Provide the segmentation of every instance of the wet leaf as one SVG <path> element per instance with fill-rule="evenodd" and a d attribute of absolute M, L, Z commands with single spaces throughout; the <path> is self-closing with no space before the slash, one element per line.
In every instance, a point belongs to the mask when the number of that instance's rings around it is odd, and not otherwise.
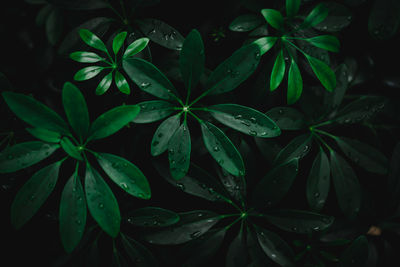
<path fill-rule="evenodd" d="M 151 144 L 151 155 L 153 156 L 157 156 L 161 154 L 167 150 L 169 141 L 180 125 L 180 120 L 181 114 L 177 114 L 177 115 L 172 116 L 161 123 L 158 127 L 153 136 Z"/>
<path fill-rule="evenodd" d="M 149 123 L 153 122 L 158 121 L 170 115 L 175 112 L 174 107 L 171 103 L 165 101 L 159 100 L 152 100 L 150 101 L 146 101 L 139 103 L 138 104 L 140 108 L 140 111 L 138 115 L 134 118 L 133 122 L 138 123 Z"/>
<path fill-rule="evenodd" d="M 157 207 L 146 207 L 138 209 L 128 212 L 127 219 L 128 223 L 132 224 L 136 226 L 149 227 L 164 227 L 173 225 L 177 223 L 180 219 L 179 215 L 172 211 Z"/>
<path fill-rule="evenodd" d="M 283 55 L 283 49 L 281 49 L 277 56 L 272 70 L 270 82 L 270 91 L 273 91 L 277 89 L 283 80 L 285 74 L 286 64 Z"/>
<path fill-rule="evenodd" d="M 270 119 L 272 119 L 281 130 L 299 130 L 305 128 L 306 125 L 305 116 L 301 113 L 295 109 L 290 107 L 275 107 L 265 113 Z"/>
<path fill-rule="evenodd" d="M 261 17 L 253 14 L 243 14 L 245 15 L 241 15 L 236 18 L 230 23 L 229 28 L 231 31 L 240 32 L 245 32 L 250 31 L 261 25 L 264 21 Z"/>
<path fill-rule="evenodd" d="M 294 138 L 286 147 L 282 149 L 275 159 L 274 161 L 274 165 L 276 165 L 281 164 L 290 160 L 294 158 L 301 159 L 306 156 L 311 149 L 312 141 L 312 136 L 308 133 L 301 135 Z"/>
<path fill-rule="evenodd" d="M 184 177 L 188 171 L 190 165 L 191 143 L 191 139 L 189 130 L 185 121 L 175 132 L 171 137 L 168 143 L 168 157 L 170 166 L 170 170 L 171 174 L 174 179 L 178 180 Z"/>
<path fill-rule="evenodd" d="M 78 160 L 83 160 L 83 159 L 79 150 L 78 149 L 72 142 L 68 137 L 64 136 L 61 140 L 60 145 L 67 154 L 72 157 Z"/>

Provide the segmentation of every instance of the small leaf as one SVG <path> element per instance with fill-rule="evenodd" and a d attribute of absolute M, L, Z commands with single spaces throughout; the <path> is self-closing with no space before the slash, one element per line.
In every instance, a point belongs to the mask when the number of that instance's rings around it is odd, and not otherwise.
<path fill-rule="evenodd" d="M 155 207 L 145 207 L 143 208 L 137 209 L 128 213 L 127 218 L 128 222 L 136 226 L 149 227 L 165 227 L 173 225 L 177 223 L 180 219 L 179 215 L 172 211 L 161 208 Z"/>
<path fill-rule="evenodd" d="M 158 231 L 153 231 L 145 236 L 145 238 L 149 243 L 154 244 L 164 245 L 168 244 L 172 245 L 185 243 L 191 240 L 199 237 L 205 233 L 214 225 L 220 220 L 220 216 L 214 212 L 203 210 L 197 210 L 184 213 L 178 213 L 181 219 L 178 223 Z"/>
<path fill-rule="evenodd" d="M 231 128 L 246 134 L 248 135 L 265 138 L 269 138 L 279 136 L 281 132 L 277 125 L 268 117 L 262 113 L 258 111 L 251 108 L 235 104 L 220 104 L 208 107 L 209 111 L 214 118 L 223 124 Z"/>
<path fill-rule="evenodd" d="M 97 54 L 92 52 L 78 51 L 70 54 L 70 58 L 75 61 L 83 63 L 94 63 L 102 61 L 104 61 L 104 58 L 103 58 Z"/>
<path fill-rule="evenodd" d="M 174 179 L 178 180 L 184 177 L 188 171 L 190 163 L 191 146 L 191 142 L 190 133 L 185 121 L 175 132 L 171 137 L 168 143 L 168 157 L 170 166 L 170 170 L 171 174 Z"/>
<path fill-rule="evenodd" d="M 326 89 L 327 90 L 331 92 L 336 88 L 336 77 L 335 73 L 331 70 L 331 68 L 322 61 L 313 57 L 306 55 L 306 57 L 313 71 L 322 84 Z"/>
<path fill-rule="evenodd" d="M 27 131 L 33 136 L 42 141 L 50 143 L 59 143 L 61 139 L 61 134 L 56 132 L 55 132 L 40 128 L 26 128 Z"/>
<path fill-rule="evenodd" d="M 302 93 L 303 87 L 303 82 L 299 67 L 298 66 L 294 59 L 292 58 L 291 64 L 289 69 L 288 78 L 287 100 L 287 103 L 290 105 L 295 103 L 300 97 Z"/>
<path fill-rule="evenodd" d="M 108 74 L 101 80 L 96 89 L 96 95 L 101 95 L 105 93 L 110 87 L 112 82 L 112 73 L 113 73 L 112 71 Z"/>
<path fill-rule="evenodd" d="M 157 121 L 162 119 L 168 116 L 174 112 L 177 111 L 173 109 L 174 106 L 170 103 L 165 101 L 159 100 L 152 100 L 150 101 L 146 101 L 139 103 L 138 104 L 140 108 L 140 111 L 138 115 L 134 118 L 133 122 L 138 123 L 149 123 Z"/>
<path fill-rule="evenodd" d="M 82 238 L 86 223 L 87 211 L 85 196 L 84 190 L 80 180 L 76 172 L 67 182 L 64 187 L 61 197 L 59 213 L 59 225 L 61 240 L 63 246 L 67 253 L 71 253 L 79 243 Z"/>
<path fill-rule="evenodd" d="M 90 127 L 88 140 L 92 140 L 101 139 L 111 135 L 118 131 L 134 119 L 139 112 L 140 111 L 140 107 L 136 105 L 123 105 L 125 106 L 120 106 L 112 109 L 104 113 L 97 118 Z"/>
<path fill-rule="evenodd" d="M 168 149 L 168 145 L 169 141 L 180 125 L 180 114 L 179 114 L 172 116 L 161 123 L 154 134 L 152 139 L 151 146 L 151 155 L 153 156 L 157 156 L 161 154 Z"/>
<path fill-rule="evenodd" d="M 101 39 L 96 35 L 90 31 L 86 29 L 80 29 L 79 32 L 79 34 L 82 40 L 88 45 L 94 48 L 102 51 L 106 53 L 108 53 L 107 49 L 105 45 Z"/>
<path fill-rule="evenodd" d="M 332 52 L 339 52 L 340 44 L 339 40 L 334 36 L 328 35 L 320 35 L 322 36 L 318 36 L 306 39 L 305 40 L 316 47 Z"/>
<path fill-rule="evenodd" d="M 265 113 L 270 119 L 272 119 L 281 130 L 298 130 L 303 129 L 306 125 L 306 123 L 305 116 L 294 108 L 286 107 L 275 107 Z"/>
<path fill-rule="evenodd" d="M 135 263 L 137 267 L 153 267 L 158 266 L 158 264 L 156 260 L 149 250 L 145 247 L 133 239 L 128 237 L 129 236 L 121 235 L 122 236 L 121 240 L 123 246 L 131 261 Z"/>
<path fill-rule="evenodd" d="M 245 168 L 243 160 L 240 154 L 229 138 L 218 128 L 209 122 L 205 122 L 201 124 L 202 135 L 204 143 L 207 149 L 216 162 L 223 168 L 228 172 L 235 176 L 244 175 L 245 171 Z"/>
<path fill-rule="evenodd" d="M 117 55 L 120 49 L 123 45 L 127 35 L 127 33 L 128 32 L 124 31 L 119 33 L 114 37 L 112 44 L 112 48 L 115 56 L 116 55 Z"/>
<path fill-rule="evenodd" d="M 87 80 L 93 78 L 99 74 L 104 68 L 105 67 L 97 66 L 90 66 L 82 69 L 75 73 L 74 77 L 73 77 L 75 81 L 82 81 Z"/>
<path fill-rule="evenodd" d="M 35 213 L 36 213 L 46 200 L 53 190 L 55 186 L 58 179 L 59 168 L 60 168 L 62 161 L 60 161 L 49 165 L 38 171 L 28 180 L 18 192 L 15 197 L 11 206 L 11 222 L 13 226 L 17 229 L 21 228 L 26 222 L 30 220 Z"/>
<path fill-rule="evenodd" d="M 130 57 L 131 57 L 139 53 L 148 45 L 149 39 L 144 37 L 142 38 L 140 38 L 131 43 L 126 49 L 123 55 L 123 57 L 124 59 Z"/>
<path fill-rule="evenodd" d="M 278 165 L 295 158 L 301 159 L 306 156 L 311 149 L 312 141 L 312 136 L 308 133 L 301 135 L 294 138 L 286 147 L 282 149 L 275 159 L 274 161 L 274 165 Z"/>
<path fill-rule="evenodd" d="M 125 159 L 112 154 L 104 153 L 99 153 L 97 159 L 100 165 L 105 172 L 115 183 L 129 194 L 136 197 L 144 199 L 150 199 L 151 195 L 150 187 L 146 177 L 144 175 L 139 168 L 129 161 Z"/>
<path fill-rule="evenodd" d="M 266 37 L 262 37 L 252 42 L 258 45 L 260 49 L 260 53 L 261 57 L 263 55 L 271 49 L 275 44 L 278 39 L 277 37 L 272 37 L 268 36 Z"/>
<path fill-rule="evenodd" d="M 283 49 L 281 49 L 277 56 L 272 70 L 270 82 L 270 91 L 273 91 L 278 88 L 282 81 L 284 77 L 285 73 L 286 65 L 283 55 Z"/>
<path fill-rule="evenodd" d="M 72 142 L 68 137 L 64 136 L 61 140 L 60 144 L 64 151 L 70 156 L 78 160 L 83 160 L 83 159 L 79 150 L 78 149 Z"/>
<path fill-rule="evenodd" d="M 301 1 L 302 0 L 286 0 L 286 13 L 288 17 L 294 17 L 298 12 L 300 7 Z"/>
<path fill-rule="evenodd" d="M 71 83 L 68 82 L 64 84 L 62 95 L 62 99 L 65 112 L 68 120 L 72 128 L 79 137 L 82 142 L 86 138 L 89 128 L 90 123 L 89 120 L 89 115 L 86 102 L 83 95 L 77 87 Z"/>
<path fill-rule="evenodd" d="M 303 23 L 303 27 L 311 27 L 315 26 L 325 20 L 326 17 L 328 16 L 329 10 L 324 3 L 320 3 L 313 9 L 305 19 Z"/>
<path fill-rule="evenodd" d="M 339 261 L 339 266 L 342 267 L 364 267 L 368 259 L 369 249 L 368 241 L 366 237 L 362 235 L 353 241 L 352 243 L 342 254 Z"/>
<path fill-rule="evenodd" d="M 230 31 L 241 32 L 245 32 L 250 31 L 261 25 L 263 22 L 262 18 L 253 14 L 245 14 L 239 16 L 233 20 L 229 26 Z"/>
<path fill-rule="evenodd" d="M 87 203 L 89 211 L 93 218 L 104 231 L 110 236 L 115 238 L 118 234 L 120 230 L 120 220 L 121 220 L 119 208 L 117 201 L 114 195 L 109 187 L 97 171 L 91 168 L 90 164 L 87 164 L 85 179 L 85 190 Z"/>
<path fill-rule="evenodd" d="M 54 111 L 43 104 L 37 101 L 32 97 L 17 93 L 9 92 L 3 92 L 2 95 L 5 101 L 11 110 L 15 113 L 17 117 L 29 124 L 35 127 L 42 128 L 48 130 L 65 134 L 68 134 L 69 132 L 67 123 Z"/>
<path fill-rule="evenodd" d="M 52 154 L 60 147 L 58 144 L 49 144 L 38 141 L 31 141 L 17 144 L 7 148 L 0 152 L 0 173 L 9 173 L 17 171 L 26 168 L 35 164 L 50 156 Z"/>
<path fill-rule="evenodd" d="M 263 9 L 262 8 L 261 13 L 267 22 L 274 28 L 278 30 L 281 30 L 283 27 L 284 23 L 284 19 L 282 15 L 279 11 L 272 9 Z"/>
<path fill-rule="evenodd" d="M 128 83 L 124 76 L 118 71 L 116 71 L 115 76 L 115 82 L 119 90 L 123 93 L 129 95 L 130 93 L 130 88 Z"/>

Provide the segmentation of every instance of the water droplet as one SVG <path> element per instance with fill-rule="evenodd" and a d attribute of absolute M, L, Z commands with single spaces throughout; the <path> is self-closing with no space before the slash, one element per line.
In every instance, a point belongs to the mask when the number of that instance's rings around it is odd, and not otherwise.
<path fill-rule="evenodd" d="M 303 152 L 307 152 L 309 148 L 308 144 L 307 146 L 306 144 L 303 149 Z"/>
<path fill-rule="evenodd" d="M 213 150 L 216 152 L 220 151 L 220 150 L 219 146 L 214 146 Z"/>
<path fill-rule="evenodd" d="M 263 132 L 259 135 L 263 136 L 267 136 L 268 134 L 268 133 L 264 131 L 265 132 Z"/>
<path fill-rule="evenodd" d="M 30 201 L 36 200 L 34 199 L 36 198 L 35 195 L 31 195 L 29 199 L 30 199 Z"/>
<path fill-rule="evenodd" d="M 316 231 L 320 230 L 319 226 L 316 226 L 312 229 Z"/>
<path fill-rule="evenodd" d="M 11 160 L 12 159 L 15 157 L 11 154 L 8 154 L 7 157 L 7 159 Z"/>
<path fill-rule="evenodd" d="M 236 190 L 240 190 L 240 189 L 239 185 L 237 185 L 233 188 Z"/>
<path fill-rule="evenodd" d="M 148 88 L 151 84 L 148 82 L 142 82 L 140 85 L 141 88 L 144 89 Z"/>
<path fill-rule="evenodd" d="M 124 189 L 126 190 L 130 188 L 129 187 L 126 183 L 121 183 L 120 186 Z"/>
<path fill-rule="evenodd" d="M 240 115 L 237 115 L 233 118 L 237 119 L 241 119 L 242 117 L 242 115 L 238 114 Z"/>
<path fill-rule="evenodd" d="M 81 225 L 82 221 L 81 223 L 81 220 L 77 219 L 75 222 L 76 224 Z"/>
<path fill-rule="evenodd" d="M 178 44 L 176 47 L 177 50 L 181 50 L 182 48 L 182 44 Z"/>
<path fill-rule="evenodd" d="M 253 130 L 250 130 L 249 133 L 249 135 L 253 136 L 257 136 L 257 132 Z"/>
<path fill-rule="evenodd" d="M 164 38 L 167 42 L 169 38 L 169 35 L 165 34 L 164 37 Z"/>
<path fill-rule="evenodd" d="M 279 109 L 278 112 L 281 116 L 284 112 L 283 109 Z"/>
<path fill-rule="evenodd" d="M 173 155 L 174 153 L 174 148 L 173 150 L 172 148 L 168 150 L 169 154 Z"/>
<path fill-rule="evenodd" d="M 348 16 L 347 19 L 348 20 L 350 21 L 352 18 L 352 16 Z"/>
<path fill-rule="evenodd" d="M 319 198 L 320 194 L 319 192 L 316 192 L 314 195 L 315 198 Z"/>
<path fill-rule="evenodd" d="M 155 31 L 157 30 L 153 29 L 149 31 L 148 34 L 149 35 L 154 34 L 157 32 Z"/>
<path fill-rule="evenodd" d="M 184 184 L 180 183 L 177 183 L 176 186 L 183 191 L 185 190 L 185 188 Z"/>
<path fill-rule="evenodd" d="M 207 185 L 205 184 L 200 184 L 200 186 L 201 188 L 206 189 L 207 187 Z"/>
<path fill-rule="evenodd" d="M 297 227 L 292 227 L 292 231 L 296 231 L 294 232 L 298 231 Z"/>
<path fill-rule="evenodd" d="M 326 30 L 329 28 L 327 26 L 322 26 L 324 27 L 321 29 Z"/>
<path fill-rule="evenodd" d="M 218 160 L 219 165 L 220 164 L 223 164 L 225 162 L 223 161 L 225 160 L 222 159 Z"/>
<path fill-rule="evenodd" d="M 196 231 L 190 234 L 190 238 L 194 239 L 194 238 L 198 237 L 201 233 L 200 231 Z"/>
<path fill-rule="evenodd" d="M 198 217 L 202 217 L 203 215 L 204 214 L 200 213 L 199 212 Z"/>
<path fill-rule="evenodd" d="M 241 121 L 242 124 L 248 127 L 251 125 L 250 122 L 249 122 L 245 120 Z"/>
<path fill-rule="evenodd" d="M 260 52 L 257 51 L 255 54 L 255 58 L 258 59 L 260 58 Z"/>
<path fill-rule="evenodd" d="M 101 209 L 103 209 L 104 208 L 104 204 L 103 203 L 99 203 L 98 207 Z"/>
<path fill-rule="evenodd" d="M 143 199 L 144 197 L 145 199 L 145 195 L 143 193 L 139 193 L 138 196 L 138 197 Z"/>
<path fill-rule="evenodd" d="M 249 119 L 251 123 L 256 123 L 257 122 L 256 118 L 252 117 Z"/>
<path fill-rule="evenodd" d="M 272 259 L 273 258 L 276 258 L 276 254 L 271 254 Z"/>
<path fill-rule="evenodd" d="M 128 223 L 132 223 L 133 221 L 133 219 L 131 218 L 129 218 L 127 219 Z"/>

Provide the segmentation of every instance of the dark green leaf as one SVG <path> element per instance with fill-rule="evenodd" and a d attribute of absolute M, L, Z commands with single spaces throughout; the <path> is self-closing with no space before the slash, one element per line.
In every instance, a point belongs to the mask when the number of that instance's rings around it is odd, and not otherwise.
<path fill-rule="evenodd" d="M 112 154 L 104 153 L 99 153 L 97 159 L 100 165 L 108 176 L 119 186 L 128 193 L 136 197 L 144 199 L 150 199 L 151 195 L 150 187 L 146 177 L 144 175 L 139 168 L 129 161 L 125 159 Z"/>
<path fill-rule="evenodd" d="M 130 88 L 128 83 L 124 76 L 118 71 L 116 71 L 115 76 L 115 82 L 118 88 L 122 93 L 130 95 Z"/>
<path fill-rule="evenodd" d="M 148 38 L 142 37 L 144 38 L 140 38 L 131 43 L 126 49 L 123 56 L 124 59 L 135 55 L 142 51 L 148 44 L 149 40 Z"/>
<path fill-rule="evenodd" d="M 188 171 L 190 163 L 191 146 L 191 142 L 190 133 L 185 121 L 175 132 L 171 137 L 168 143 L 168 157 L 170 166 L 170 170 L 171 174 L 174 179 L 178 180 L 184 177 Z"/>
<path fill-rule="evenodd" d="M 306 125 L 305 119 L 304 115 L 295 109 L 294 108 L 286 107 L 275 107 L 265 113 L 270 119 L 272 119 L 281 130 L 298 130 L 303 129 Z"/>
<path fill-rule="evenodd" d="M 288 80 L 287 99 L 287 103 L 290 105 L 295 103 L 300 97 L 302 93 L 303 87 L 303 82 L 299 67 L 298 66 L 294 59 L 292 57 L 291 63 L 288 74 Z"/>
<path fill-rule="evenodd" d="M 330 186 L 330 167 L 329 160 L 325 152 L 321 149 L 319 153 L 316 157 L 314 161 L 308 176 L 306 190 L 306 194 L 309 205 L 312 210 L 320 211 L 323 207 L 327 198 L 329 192 Z"/>
<path fill-rule="evenodd" d="M 59 143 L 61 139 L 61 134 L 56 132 L 55 132 L 40 128 L 26 128 L 27 131 L 32 135 L 38 139 L 45 142 L 54 143 Z"/>
<path fill-rule="evenodd" d="M 369 252 L 368 241 L 366 237 L 362 235 L 353 241 L 351 245 L 344 251 L 340 258 L 339 262 L 339 266 L 344 267 L 364 267 L 367 261 Z"/>
<path fill-rule="evenodd" d="M 272 9 L 263 9 L 262 8 L 261 13 L 267 22 L 274 28 L 278 30 L 281 30 L 283 27 L 284 23 L 284 19 L 282 15 L 279 11 Z"/>
<path fill-rule="evenodd" d="M 26 168 L 35 164 L 50 156 L 53 153 L 60 147 L 58 144 L 49 144 L 38 141 L 34 141 L 30 142 L 26 142 L 18 144 L 12 146 L 7 148 L 0 153 L 0 173 L 9 173 L 17 171 L 21 169 Z"/>
<path fill-rule="evenodd" d="M 96 95 L 101 95 L 105 93 L 110 87 L 112 82 L 112 71 L 108 74 L 101 80 L 96 89 Z"/>
<path fill-rule="evenodd" d="M 251 108 L 235 104 L 221 104 L 208 107 L 211 114 L 214 118 L 223 124 L 229 127 L 246 134 L 253 136 L 265 138 L 270 138 L 278 136 L 282 133 L 281 132 L 277 125 L 268 117 L 264 114 L 258 111 Z"/>
<path fill-rule="evenodd" d="M 345 28 L 346 27 L 351 23 L 353 18 L 351 10 L 344 5 L 336 2 L 331 1 L 329 2 L 324 2 L 325 5 L 329 11 L 328 17 L 318 24 L 314 26 L 314 28 L 321 31 L 330 32 L 338 32 Z"/>
<path fill-rule="evenodd" d="M 102 61 L 104 61 L 104 58 L 101 57 L 97 54 L 92 52 L 78 51 L 70 54 L 70 58 L 78 62 L 85 63 L 94 63 Z"/>
<path fill-rule="evenodd" d="M 116 55 L 117 55 L 120 49 L 123 45 L 127 35 L 127 32 L 125 31 L 123 32 L 121 32 L 116 35 L 113 40 L 112 47 L 115 56 Z"/>
<path fill-rule="evenodd" d="M 303 27 L 312 27 L 317 25 L 323 21 L 325 20 L 329 13 L 329 10 L 324 3 L 320 3 L 312 10 L 311 11 L 305 19 L 303 23 Z"/>
<path fill-rule="evenodd" d="M 282 81 L 284 77 L 286 65 L 283 55 L 283 49 L 281 49 L 277 56 L 272 70 L 270 82 L 270 91 L 273 91 L 278 88 Z"/>
<path fill-rule="evenodd" d="M 87 164 L 85 179 L 85 186 L 86 198 L 89 211 L 93 218 L 104 231 L 111 236 L 115 238 L 118 234 L 120 229 L 120 222 L 121 220 L 119 208 L 117 201 L 114 195 L 109 187 L 97 171 Z"/>
<path fill-rule="evenodd" d="M 217 169 L 218 175 L 222 184 L 231 197 L 243 205 L 244 205 L 244 196 L 246 196 L 246 181 L 244 177 L 245 176 L 233 176 L 223 169 Z"/>
<path fill-rule="evenodd" d="M 241 32 L 245 32 L 250 31 L 261 25 L 263 22 L 262 18 L 253 14 L 245 14 L 239 16 L 233 20 L 229 26 L 229 29 L 232 31 Z"/>
<path fill-rule="evenodd" d="M 161 154 L 168 149 L 168 145 L 169 141 L 180 125 L 180 114 L 179 114 L 172 116 L 160 124 L 153 136 L 151 144 L 151 155 L 156 156 L 160 155 Z"/>
<path fill-rule="evenodd" d="M 79 150 L 78 149 L 72 142 L 68 137 L 64 136 L 61 140 L 60 144 L 64 151 L 70 156 L 78 160 L 83 160 L 83 159 Z"/>
<path fill-rule="evenodd" d="M 296 137 L 283 149 L 281 151 L 277 156 L 274 161 L 274 164 L 277 165 L 281 164 L 294 158 L 296 158 L 300 159 L 306 156 L 310 150 L 311 149 L 312 141 L 312 136 L 308 133 L 304 134 Z"/>
<path fill-rule="evenodd" d="M 105 45 L 101 39 L 96 35 L 87 29 L 80 29 L 79 32 L 79 34 L 82 40 L 88 45 L 94 48 L 102 51 L 106 53 L 108 53 L 108 51 Z"/>
<path fill-rule="evenodd" d="M 151 101 L 146 101 L 139 103 L 138 104 L 140 108 L 140 111 L 138 115 L 134 118 L 133 122 L 138 123 L 149 123 L 157 121 L 162 119 L 168 116 L 174 112 L 177 111 L 173 109 L 174 106 L 170 103 L 165 101 L 159 100 L 153 100 Z"/>
<path fill-rule="evenodd" d="M 334 36 L 328 35 L 322 35 L 318 36 L 306 39 L 306 41 L 315 46 L 316 47 L 332 52 L 339 52 L 340 44 L 339 40 Z"/>
<path fill-rule="evenodd" d="M 79 137 L 81 141 L 86 138 L 89 128 L 90 123 L 89 120 L 89 115 L 87 107 L 86 102 L 83 95 L 77 87 L 71 83 L 68 82 L 64 84 L 62 95 L 62 99 L 65 113 L 70 124 L 72 128 Z"/>
<path fill-rule="evenodd" d="M 226 256 L 226 267 L 238 267 L 247 266 L 248 258 L 248 252 L 246 246 L 246 240 L 242 230 L 240 231 L 233 241 L 230 243 Z"/>
<path fill-rule="evenodd" d="M 99 74 L 104 68 L 105 67 L 97 66 L 90 66 L 82 69 L 75 73 L 74 77 L 73 77 L 75 81 L 82 81 L 87 80 L 93 78 Z"/>
<path fill-rule="evenodd" d="M 180 219 L 179 215 L 172 211 L 161 208 L 155 207 L 147 207 L 143 208 L 137 209 L 128 213 L 127 218 L 128 222 L 136 226 L 153 227 L 164 227 L 176 224 Z"/>
<path fill-rule="evenodd" d="M 276 167 L 269 172 L 260 180 L 258 184 L 255 188 L 253 192 L 253 204 L 261 208 L 264 207 L 271 207 L 277 203 L 286 195 L 290 188 L 297 174 L 298 170 L 298 158 L 294 158 Z"/>
<path fill-rule="evenodd" d="M 359 211 L 361 203 L 361 190 L 359 182 L 353 170 L 349 164 L 342 157 L 332 150 L 330 154 L 331 173 L 336 193 L 340 208 L 347 217 L 352 218 L 356 216 Z"/>
<path fill-rule="evenodd" d="M 88 139 L 93 140 L 104 138 L 113 134 L 120 130 L 122 128 L 134 119 L 139 112 L 140 111 L 140 107 L 136 105 L 124 105 L 112 109 L 104 113 L 97 118 L 90 127 Z"/>
<path fill-rule="evenodd" d="M 258 39 L 253 42 L 254 43 L 258 45 L 260 49 L 260 55 L 263 55 L 271 49 L 275 44 L 278 38 L 276 37 L 272 37 L 268 36 L 266 37 L 262 37 Z"/>
<path fill-rule="evenodd" d="M 122 236 L 121 240 L 124 248 L 132 262 L 135 263 L 135 266 L 140 267 L 157 267 L 158 265 L 157 261 L 148 249 L 139 243 L 132 239 L 124 235 L 120 235 Z"/>
<path fill-rule="evenodd" d="M 320 81 L 323 86 L 329 91 L 333 91 L 336 87 L 336 76 L 332 69 L 322 61 L 313 57 L 306 55 L 306 57 L 312 69 L 316 76 Z"/>
<path fill-rule="evenodd" d="M 62 161 L 60 161 L 49 165 L 38 171 L 28 180 L 18 192 L 15 197 L 11 206 L 11 222 L 13 226 L 17 229 L 23 226 L 26 222 L 30 220 L 34 214 L 38 211 L 53 190 L 55 186 L 58 179 L 59 168 L 60 168 Z"/>
<path fill-rule="evenodd" d="M 86 203 L 85 198 L 85 194 L 79 177 L 76 172 L 67 182 L 64 187 L 61 197 L 59 213 L 59 226 L 61 241 L 65 250 L 70 254 L 79 243 L 82 238 L 86 223 L 87 211 Z"/>
<path fill-rule="evenodd" d="M 286 0 L 286 13 L 288 17 L 294 17 L 298 12 L 300 7 L 301 1 L 302 0 Z"/>
<path fill-rule="evenodd" d="M 171 244 L 181 244 L 187 242 L 191 240 L 199 237 L 205 233 L 214 225 L 220 220 L 220 216 L 214 212 L 203 210 L 197 210 L 179 214 L 181 220 L 176 224 L 160 230 L 158 231 L 154 231 L 146 235 L 145 238 L 149 243 L 162 245 Z"/>
<path fill-rule="evenodd" d="M 236 176 L 244 175 L 245 171 L 245 168 L 243 160 L 240 154 L 229 138 L 225 135 L 223 131 L 209 122 L 205 121 L 201 126 L 202 134 L 204 143 L 208 151 L 218 164 L 228 172 Z"/>
<path fill-rule="evenodd" d="M 69 132 L 67 123 L 55 112 L 46 106 L 32 98 L 32 97 L 17 93 L 9 92 L 3 92 L 2 94 L 5 101 L 11 110 L 15 113 L 17 117 L 29 124 L 35 127 L 46 129 L 52 131 L 59 132 L 64 134 L 68 134 Z"/>
<path fill-rule="evenodd" d="M 375 1 L 371 8 L 371 12 L 369 16 L 368 29 L 371 35 L 376 39 L 385 40 L 395 36 L 398 32 L 400 24 L 400 3 L 395 0 L 381 0 Z"/>
<path fill-rule="evenodd" d="M 205 58 L 204 51 L 204 45 L 200 33 L 196 30 L 192 30 L 186 38 L 183 44 L 182 50 L 179 58 L 180 68 L 185 87 L 189 91 L 195 88 L 201 77 L 204 71 Z"/>
<path fill-rule="evenodd" d="M 51 45 L 55 46 L 60 39 L 62 32 L 63 24 L 63 20 L 61 11 L 57 8 L 53 8 L 46 20 L 45 29 L 46 27 L 46 34 L 47 38 Z"/>
<path fill-rule="evenodd" d="M 348 71 L 348 67 L 344 64 L 342 64 L 336 69 L 335 73 L 337 78 L 337 84 L 334 90 L 330 93 L 326 92 L 323 100 L 324 106 L 328 106 L 329 110 L 327 111 L 333 110 L 338 108 L 342 102 L 344 96 L 346 92 L 349 85 L 348 77 L 349 75 Z"/>

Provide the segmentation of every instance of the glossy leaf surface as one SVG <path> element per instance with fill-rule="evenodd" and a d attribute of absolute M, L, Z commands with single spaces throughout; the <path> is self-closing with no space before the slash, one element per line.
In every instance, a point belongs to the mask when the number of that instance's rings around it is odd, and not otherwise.
<path fill-rule="evenodd" d="M 171 137 L 168 143 L 168 157 L 170 166 L 170 170 L 171 174 L 174 179 L 178 180 L 185 176 L 188 171 L 190 165 L 191 143 L 191 139 L 189 130 L 187 124 L 183 123 L 175 132 Z"/>

